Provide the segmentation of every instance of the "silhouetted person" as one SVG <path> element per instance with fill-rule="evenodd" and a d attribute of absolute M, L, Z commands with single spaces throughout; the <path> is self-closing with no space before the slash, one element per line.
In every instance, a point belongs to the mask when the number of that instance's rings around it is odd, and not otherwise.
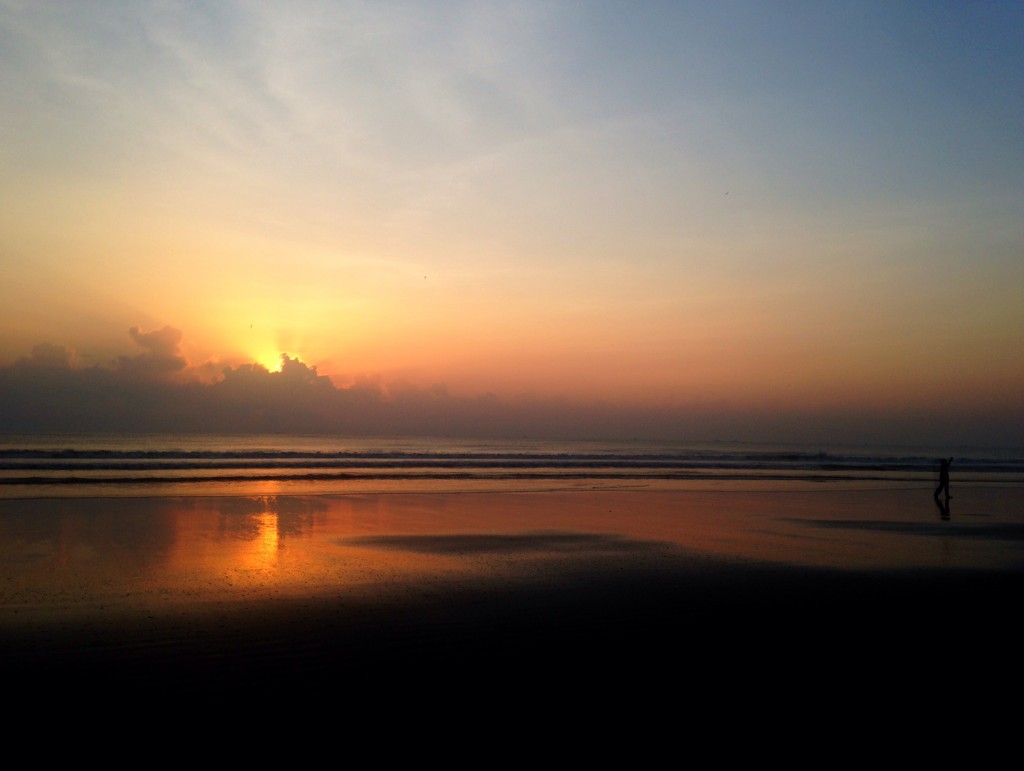
<path fill-rule="evenodd" d="M 953 461 L 952 457 L 940 460 L 939 483 L 934 493 L 934 497 L 938 499 L 940 495 L 944 493 L 944 496 L 947 501 L 952 497 L 949 492 L 949 467 Z"/>

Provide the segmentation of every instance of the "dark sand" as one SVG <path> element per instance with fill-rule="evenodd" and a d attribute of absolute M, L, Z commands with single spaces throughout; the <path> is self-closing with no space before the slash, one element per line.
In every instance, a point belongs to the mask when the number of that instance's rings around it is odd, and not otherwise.
<path fill-rule="evenodd" d="M 925 490 L 618 491 L 539 493 L 0 501 L 0 646 L 5 694 L 17 698 L 179 694 L 205 704 L 263 699 L 344 698 L 347 703 L 454 698 L 464 707 L 529 698 L 540 708 L 617 706 L 658 694 L 721 705 L 768 691 L 806 700 L 886 696 L 878 690 L 941 695 L 970 684 L 1019 682 L 1016 663 L 1023 639 L 1017 629 L 1024 579 L 1024 496 L 1021 490 L 978 487 L 960 490 L 947 520 Z"/>

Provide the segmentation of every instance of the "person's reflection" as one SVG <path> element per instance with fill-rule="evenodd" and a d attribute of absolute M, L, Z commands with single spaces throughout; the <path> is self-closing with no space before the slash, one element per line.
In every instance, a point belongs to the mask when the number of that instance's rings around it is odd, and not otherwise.
<path fill-rule="evenodd" d="M 941 519 L 946 521 L 950 520 L 950 506 L 948 497 L 943 497 L 935 496 L 934 499 L 939 510 Z"/>

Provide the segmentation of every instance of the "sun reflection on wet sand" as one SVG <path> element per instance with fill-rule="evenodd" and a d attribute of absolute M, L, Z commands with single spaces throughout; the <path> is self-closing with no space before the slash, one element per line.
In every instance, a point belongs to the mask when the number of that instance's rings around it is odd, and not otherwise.
<path fill-rule="evenodd" d="M 564 493 L 307 496 L 276 495 L 270 488 L 244 497 L 0 501 L 0 608 L 6 611 L 81 606 L 153 606 L 381 591 L 400 583 L 430 589 L 443 579 L 511 576 L 585 560 L 610 559 L 659 566 L 705 554 L 720 559 L 857 569 L 933 567 L 1021 569 L 1022 491 L 975 490 L 963 493 L 948 520 L 940 519 L 926 490 L 752 493 L 603 491 Z"/>

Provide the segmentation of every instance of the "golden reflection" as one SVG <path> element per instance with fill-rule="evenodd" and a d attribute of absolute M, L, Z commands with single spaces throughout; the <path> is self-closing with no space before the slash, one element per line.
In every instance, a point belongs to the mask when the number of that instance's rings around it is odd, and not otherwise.
<path fill-rule="evenodd" d="M 425 593 L 444 590 L 443 578 L 512 575 L 531 566 L 609 557 L 657 567 L 670 558 L 701 554 L 721 559 L 761 560 L 794 565 L 890 567 L 1018 564 L 1018 550 L 995 538 L 954 538 L 955 530 L 935 531 L 935 504 L 927 490 L 881 490 L 860 492 L 763 494 L 721 493 L 614 492 L 489 495 L 278 496 L 123 499 L 39 500 L 0 504 L 0 607 L 39 606 L 81 601 L 106 606 L 264 599 L 349 591 L 379 591 L 406 583 Z M 979 488 L 959 503 L 958 518 L 992 517 L 992 511 L 1019 512 L 1022 492 L 1015 490 L 986 491 Z"/>
<path fill-rule="evenodd" d="M 269 479 L 265 479 L 247 483 L 247 489 L 251 491 L 250 497 L 263 499 L 264 505 L 271 507 L 276 505 L 276 499 L 283 491 L 283 483 L 279 480 Z"/>
<path fill-rule="evenodd" d="M 316 498 L 264 494 L 239 497 L 180 499 L 172 503 L 174 539 L 166 554 L 165 572 L 172 582 L 195 584 L 205 593 L 210 592 L 276 595 L 311 569 L 309 564 L 317 558 L 317 550 L 310 544 L 317 516 L 326 505 Z M 267 482 L 260 489 L 269 493 L 276 488 L 277 483 Z"/>
<path fill-rule="evenodd" d="M 267 511 L 257 517 L 258 527 L 258 534 L 253 543 L 250 568 L 256 569 L 273 567 L 276 563 L 279 544 L 278 514 Z"/>

